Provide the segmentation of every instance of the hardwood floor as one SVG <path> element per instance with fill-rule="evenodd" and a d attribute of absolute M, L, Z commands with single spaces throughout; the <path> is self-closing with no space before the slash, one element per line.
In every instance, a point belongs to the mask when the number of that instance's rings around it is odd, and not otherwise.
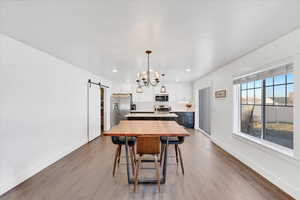
<path fill-rule="evenodd" d="M 176 200 L 263 200 L 293 199 L 287 195 L 232 157 L 214 144 L 205 136 L 199 132 L 193 130 L 189 130 L 192 134 L 181 147 L 185 169 L 184 177 L 181 172 L 180 165 L 176 165 L 174 148 L 169 148 L 171 155 L 168 170 L 167 184 L 161 185 L 161 192 L 158 194 L 156 185 L 139 185 L 136 193 L 133 192 L 133 185 L 127 185 L 125 164 L 121 164 L 116 173 L 116 177 L 112 177 L 112 167 L 114 154 L 116 146 L 112 144 L 109 137 L 101 137 L 82 147 L 21 184 L 12 190 L 0 197 L 0 200 L 92 200 L 119 200 L 130 199 L 134 200 L 145 199 Z M 141 174 L 153 174 L 155 177 L 155 170 L 142 170 Z M 126 158 L 122 157 L 123 163 Z"/>

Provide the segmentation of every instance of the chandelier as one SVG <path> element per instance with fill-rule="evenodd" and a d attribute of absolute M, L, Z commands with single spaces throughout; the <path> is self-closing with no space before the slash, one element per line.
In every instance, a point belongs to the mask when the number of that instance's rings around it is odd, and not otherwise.
<path fill-rule="evenodd" d="M 136 83 L 137 81 L 137 87 L 136 91 L 137 93 L 141 93 L 143 92 L 143 88 L 141 87 L 147 87 L 152 86 L 154 87 L 158 85 L 160 81 L 160 75 L 158 72 L 154 72 L 151 68 L 150 70 L 150 64 L 149 60 L 150 54 L 153 52 L 150 50 L 146 50 L 145 52 L 147 55 L 147 61 L 148 65 L 147 67 L 147 71 L 142 72 L 137 74 L 137 78 Z M 164 74 L 161 75 L 164 76 Z"/>

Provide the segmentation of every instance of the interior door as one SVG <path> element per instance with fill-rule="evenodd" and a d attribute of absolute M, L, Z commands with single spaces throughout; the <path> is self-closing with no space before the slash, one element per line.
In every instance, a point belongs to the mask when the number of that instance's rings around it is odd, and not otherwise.
<path fill-rule="evenodd" d="M 91 87 L 88 87 L 88 132 L 88 141 L 90 141 L 94 139 L 100 135 L 101 133 L 101 92 L 99 86 L 95 85 L 91 85 Z"/>
<path fill-rule="evenodd" d="M 199 90 L 199 128 L 205 132 L 206 134 L 210 135 L 210 115 L 211 109 L 210 111 L 211 104 L 210 106 L 211 96 L 211 90 L 208 86 L 208 88 L 204 88 Z"/>

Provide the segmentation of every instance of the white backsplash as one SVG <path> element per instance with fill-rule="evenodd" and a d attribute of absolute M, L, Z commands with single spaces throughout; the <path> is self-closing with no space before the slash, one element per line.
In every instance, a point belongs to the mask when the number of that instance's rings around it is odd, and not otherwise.
<path fill-rule="evenodd" d="M 135 105 L 136 103 L 136 110 L 145 111 L 153 111 L 154 109 L 154 105 L 156 105 L 156 103 L 152 101 L 153 102 L 145 101 L 143 102 L 141 101 L 137 102 L 133 102 Z M 171 108 L 171 111 L 186 111 L 187 109 L 184 103 L 178 102 L 170 102 L 168 103 Z M 193 109 L 192 107 L 191 109 Z"/>
<path fill-rule="evenodd" d="M 136 110 L 141 110 L 150 111 L 154 110 L 154 102 L 134 102 L 132 103 L 136 104 Z"/>

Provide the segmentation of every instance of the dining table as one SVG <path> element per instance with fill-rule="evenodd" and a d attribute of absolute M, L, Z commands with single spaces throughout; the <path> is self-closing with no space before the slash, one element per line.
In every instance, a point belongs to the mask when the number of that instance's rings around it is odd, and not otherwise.
<path fill-rule="evenodd" d="M 125 154 L 126 158 L 127 178 L 129 184 L 134 184 L 134 179 L 131 173 L 129 161 L 129 157 L 128 148 L 129 150 L 128 141 L 128 137 L 150 136 L 154 136 L 158 137 L 165 136 L 167 139 L 166 148 L 164 148 L 164 153 L 162 169 L 162 176 L 160 182 L 162 184 L 166 183 L 167 173 L 168 151 L 169 137 L 184 136 L 190 136 L 189 132 L 182 126 L 175 121 L 146 120 L 121 120 L 119 124 L 114 126 L 109 130 L 103 133 L 104 136 L 121 136 L 125 137 Z M 153 184 L 157 183 L 157 180 L 151 179 L 144 179 L 139 181 L 139 183 L 148 183 Z M 142 160 L 142 162 L 154 162 L 154 160 Z"/>

